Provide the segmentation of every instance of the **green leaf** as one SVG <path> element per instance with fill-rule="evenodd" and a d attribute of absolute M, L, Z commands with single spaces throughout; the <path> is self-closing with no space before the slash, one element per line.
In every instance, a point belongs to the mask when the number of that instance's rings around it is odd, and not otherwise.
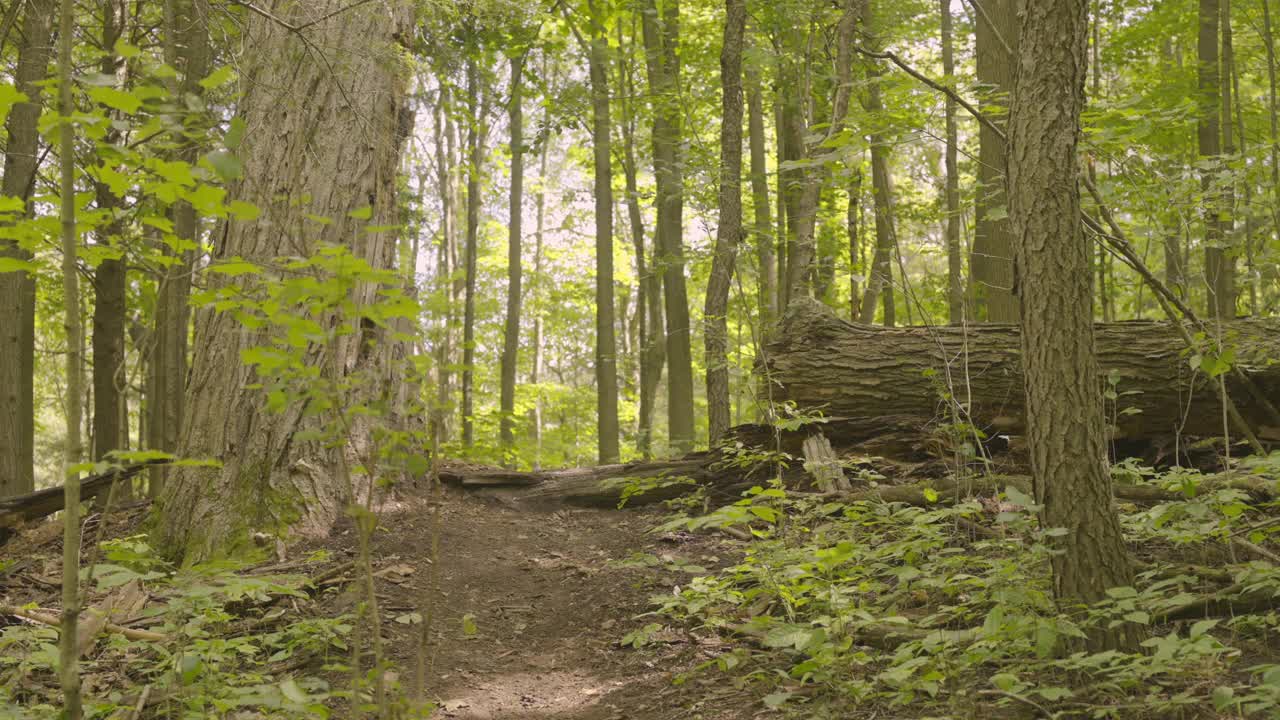
<path fill-rule="evenodd" d="M 303 704 L 307 703 L 309 699 L 305 692 L 300 688 L 294 679 L 290 678 L 280 682 L 280 689 L 282 694 L 288 699 L 296 703 Z"/>
<path fill-rule="evenodd" d="M 122 39 L 118 39 L 115 44 L 113 49 L 116 56 L 125 59 L 130 59 L 139 56 L 142 52 L 140 48 L 127 42 Z"/>
<path fill-rule="evenodd" d="M 1190 638 L 1195 639 L 1201 637 L 1218 625 L 1219 619 L 1207 619 L 1196 622 L 1192 626 L 1190 632 Z"/>
<path fill-rule="evenodd" d="M 937 491 L 931 488 L 925 488 L 923 492 L 924 497 L 927 503 L 936 503 L 940 497 Z"/>
<path fill-rule="evenodd" d="M 141 107 L 142 101 L 132 93 L 123 91 L 110 87 L 94 87 L 89 89 L 88 93 L 91 99 L 100 104 L 112 109 L 128 114 L 136 113 Z"/>
<path fill-rule="evenodd" d="M 359 220 L 369 220 L 372 216 L 372 206 L 366 206 L 359 209 L 348 212 L 348 217 Z"/>
<path fill-rule="evenodd" d="M 11 83 L 0 83 L 0 124 L 4 123 L 13 106 L 18 103 L 27 101 L 29 99 L 27 95 L 17 90 L 15 86 Z"/>
<path fill-rule="evenodd" d="M 238 149 L 242 141 L 245 128 L 245 124 L 242 118 L 236 117 L 231 120 L 227 134 L 226 132 L 223 141 L 224 147 L 233 151 Z"/>
<path fill-rule="evenodd" d="M 990 680 L 993 685 L 1004 692 L 1011 692 L 1018 686 L 1019 682 L 1017 676 L 1009 673 L 999 673 L 992 676 Z"/>
<path fill-rule="evenodd" d="M 237 200 L 229 203 L 228 210 L 235 219 L 242 221 L 250 221 L 258 219 L 261 215 L 261 210 L 255 205 L 242 201 Z"/>
<path fill-rule="evenodd" d="M 0 273 L 23 272 L 34 273 L 38 270 L 38 266 L 34 263 L 30 261 L 8 256 L 0 256 Z"/>
<path fill-rule="evenodd" d="M 465 636 L 472 637 L 478 634 L 478 628 L 473 614 L 467 613 L 462 618 L 462 629 Z"/>
<path fill-rule="evenodd" d="M 206 90 L 211 90 L 227 83 L 234 79 L 236 75 L 235 70 L 230 66 L 222 66 L 203 79 L 199 81 L 200 86 Z"/>
<path fill-rule="evenodd" d="M 218 150 L 206 154 L 205 158 L 224 182 L 230 182 L 239 178 L 243 170 L 240 160 L 231 152 L 223 150 Z"/>

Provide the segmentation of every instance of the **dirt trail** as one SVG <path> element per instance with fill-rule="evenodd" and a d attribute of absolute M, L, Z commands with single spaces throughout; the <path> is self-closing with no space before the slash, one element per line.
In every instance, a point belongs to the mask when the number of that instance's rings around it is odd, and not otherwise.
<path fill-rule="evenodd" d="M 649 609 L 649 598 L 684 580 L 679 575 L 616 565 L 639 550 L 713 565 L 725 550 L 706 538 L 665 541 L 646 533 L 657 517 L 651 513 L 570 509 L 551 511 L 512 506 L 509 502 L 450 491 L 442 498 L 439 573 L 430 692 L 442 702 L 442 716 L 459 720 L 644 720 L 746 718 L 754 714 L 752 698 L 715 675 L 700 676 L 685 685 L 672 685 L 673 675 L 715 655 L 715 649 L 676 634 L 640 651 L 620 648 L 619 638 L 654 619 L 635 617 Z M 426 498 L 410 498 L 385 511 L 375 545 L 377 566 L 384 568 L 400 565 L 408 574 L 387 573 L 379 586 L 388 619 L 421 609 L 430 593 L 432 507 Z M 416 627 L 387 622 L 391 651 L 406 675 L 413 672 Z"/>

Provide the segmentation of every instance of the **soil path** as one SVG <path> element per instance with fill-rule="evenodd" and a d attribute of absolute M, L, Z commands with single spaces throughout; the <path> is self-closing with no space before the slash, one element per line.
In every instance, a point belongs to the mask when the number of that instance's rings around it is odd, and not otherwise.
<path fill-rule="evenodd" d="M 431 693 L 441 701 L 442 716 L 459 720 L 649 720 L 750 718 L 755 712 L 753 698 L 715 674 L 700 674 L 688 683 L 673 685 L 672 677 L 716 655 L 717 648 L 668 630 L 644 650 L 623 649 L 618 642 L 627 632 L 655 621 L 645 614 L 653 594 L 666 593 L 689 577 L 678 570 L 619 566 L 618 562 L 643 551 L 668 561 L 714 565 L 727 550 L 708 538 L 656 537 L 647 532 L 658 518 L 651 512 L 566 509 L 551 511 L 516 506 L 505 500 L 449 491 L 440 500 L 439 562 L 430 673 Z M 393 655 L 406 675 L 415 667 L 416 627 L 395 622 L 395 618 L 424 608 L 432 583 L 431 537 L 435 507 L 428 498 L 410 498 L 385 511 L 375 545 L 377 566 L 389 569 L 380 585 Z"/>

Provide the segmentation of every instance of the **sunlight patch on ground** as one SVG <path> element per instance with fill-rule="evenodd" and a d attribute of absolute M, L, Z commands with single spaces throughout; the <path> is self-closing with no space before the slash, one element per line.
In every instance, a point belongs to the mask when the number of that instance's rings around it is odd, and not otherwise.
<path fill-rule="evenodd" d="M 624 685 L 624 681 L 608 681 L 582 673 L 558 671 L 513 673 L 489 677 L 464 679 L 457 683 L 466 687 L 454 687 L 441 702 L 442 716 L 458 720 L 514 720 L 518 718 L 601 718 L 623 717 L 606 707 L 598 707 L 606 695 Z"/>

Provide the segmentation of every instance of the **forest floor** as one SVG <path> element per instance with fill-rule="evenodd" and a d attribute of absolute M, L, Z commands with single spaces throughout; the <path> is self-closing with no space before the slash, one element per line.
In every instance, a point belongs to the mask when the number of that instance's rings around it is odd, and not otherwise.
<path fill-rule="evenodd" d="M 647 622 L 641 615 L 651 608 L 652 595 L 671 592 L 681 579 L 678 567 L 723 565 L 721 555 L 735 552 L 713 537 L 647 532 L 661 517 L 655 512 L 628 510 L 554 509 L 519 506 L 497 495 L 480 495 L 446 489 L 442 496 L 411 495 L 383 510 L 373 549 L 389 645 L 392 657 L 404 677 L 411 677 L 418 661 L 420 627 L 394 619 L 435 606 L 428 660 L 429 694 L 440 701 L 440 716 L 462 720 L 653 720 L 747 718 L 759 710 L 757 699 L 718 674 L 693 676 L 687 683 L 673 684 L 676 676 L 715 656 L 718 648 L 673 631 L 638 650 L 624 647 L 620 640 Z M 338 553 L 352 551 L 354 530 L 340 528 L 327 543 Z M 644 552 L 663 559 L 661 567 L 626 561 Z"/>

